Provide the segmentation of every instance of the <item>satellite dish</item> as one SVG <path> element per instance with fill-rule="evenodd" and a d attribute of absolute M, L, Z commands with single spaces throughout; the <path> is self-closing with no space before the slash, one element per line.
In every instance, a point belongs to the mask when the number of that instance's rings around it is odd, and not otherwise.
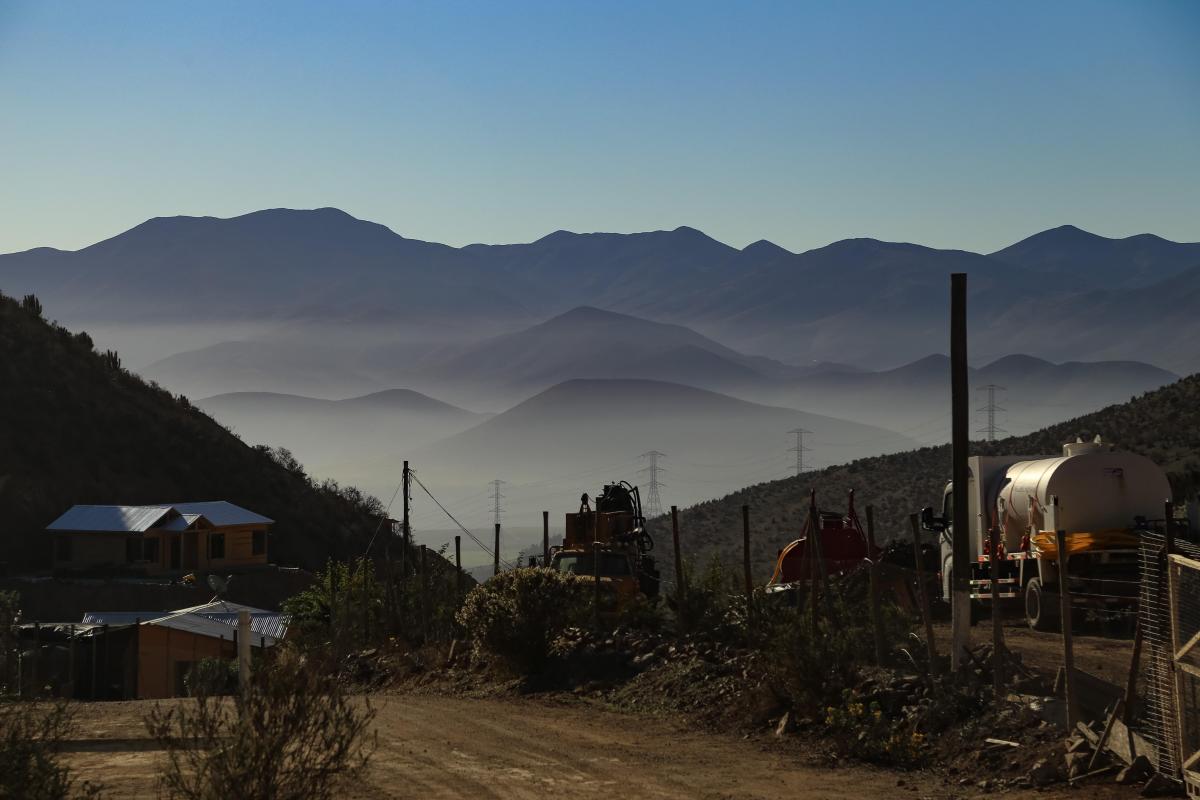
<path fill-rule="evenodd" d="M 211 589 L 219 596 L 225 594 L 228 590 L 229 579 L 215 574 L 209 574 L 207 577 L 207 582 Z"/>

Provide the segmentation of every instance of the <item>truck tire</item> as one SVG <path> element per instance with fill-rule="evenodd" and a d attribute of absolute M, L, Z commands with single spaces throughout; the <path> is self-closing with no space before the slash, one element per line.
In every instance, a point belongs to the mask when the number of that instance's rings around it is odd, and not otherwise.
<path fill-rule="evenodd" d="M 1032 630 L 1043 632 L 1051 632 L 1060 630 L 1059 599 L 1057 595 L 1046 590 L 1040 578 L 1034 577 L 1026 585 L 1024 595 L 1026 622 Z"/>

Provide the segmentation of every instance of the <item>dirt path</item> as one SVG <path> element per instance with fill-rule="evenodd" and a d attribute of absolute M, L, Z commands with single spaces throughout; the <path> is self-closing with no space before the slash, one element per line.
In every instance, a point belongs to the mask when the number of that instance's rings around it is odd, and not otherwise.
<path fill-rule="evenodd" d="M 782 746 L 769 737 L 752 740 L 697 732 L 678 721 L 604 711 L 573 703 L 558 705 L 541 700 L 492 699 L 482 700 L 408 694 L 377 696 L 379 745 L 363 785 L 346 788 L 344 797 L 366 800 L 377 798 L 492 798 L 514 800 L 529 798 L 778 798 L 941 798 L 979 796 L 979 790 L 951 785 L 928 773 L 906 775 L 862 766 L 829 768 L 807 763 L 795 747 Z M 151 701 L 86 704 L 79 709 L 80 733 L 88 738 L 71 746 L 65 757 L 86 777 L 105 783 L 112 797 L 155 797 L 155 774 L 162 754 L 145 741 L 140 719 L 152 705 Z"/>

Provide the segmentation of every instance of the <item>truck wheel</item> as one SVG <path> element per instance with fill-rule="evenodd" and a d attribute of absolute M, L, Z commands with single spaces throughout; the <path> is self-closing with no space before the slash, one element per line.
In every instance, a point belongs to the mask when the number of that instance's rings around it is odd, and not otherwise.
<path fill-rule="evenodd" d="M 1030 628 L 1036 631 L 1047 632 L 1058 631 L 1060 627 L 1059 612 L 1059 603 L 1056 595 L 1046 591 L 1040 578 L 1033 578 L 1027 583 L 1024 594 L 1026 621 Z"/>

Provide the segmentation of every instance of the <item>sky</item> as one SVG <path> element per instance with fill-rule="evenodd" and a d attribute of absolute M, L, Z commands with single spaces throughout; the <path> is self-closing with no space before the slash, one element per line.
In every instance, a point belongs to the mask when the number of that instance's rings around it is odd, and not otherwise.
<path fill-rule="evenodd" d="M 763 237 L 795 251 L 858 235 L 989 252 L 1045 228 L 1068 223 L 1111 237 L 1150 231 L 1176 240 L 1200 241 L 1200 3 L 1151 0 L 1059 2 L 563 3 L 147 2 L 91 3 L 0 1 L 0 253 L 47 245 L 74 250 L 154 217 L 180 214 L 230 216 L 266 207 L 337 207 L 411 237 L 453 243 L 530 241 L 557 229 L 632 231 L 692 226 L 739 248 Z"/>

